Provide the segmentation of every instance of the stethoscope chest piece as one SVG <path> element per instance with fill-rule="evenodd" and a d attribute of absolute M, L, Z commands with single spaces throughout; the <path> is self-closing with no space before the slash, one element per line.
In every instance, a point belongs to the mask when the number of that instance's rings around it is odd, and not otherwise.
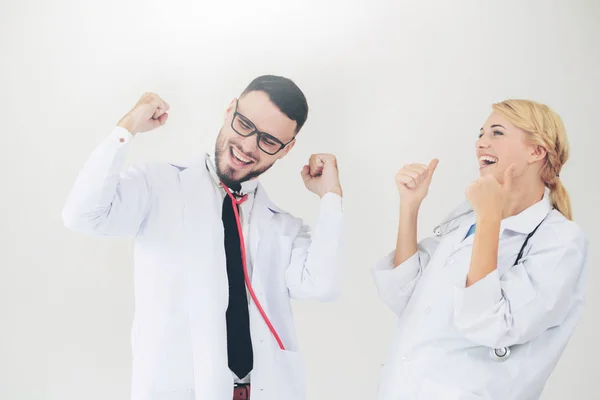
<path fill-rule="evenodd" d="M 490 354 L 493 359 L 497 361 L 504 361 L 509 358 L 511 351 L 509 347 L 501 347 L 503 348 L 490 349 Z"/>

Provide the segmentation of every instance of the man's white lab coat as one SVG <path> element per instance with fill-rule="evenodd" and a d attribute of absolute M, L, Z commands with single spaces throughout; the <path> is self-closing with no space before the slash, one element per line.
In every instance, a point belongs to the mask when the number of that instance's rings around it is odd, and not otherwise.
<path fill-rule="evenodd" d="M 223 197 L 217 191 L 203 159 L 186 167 L 162 163 L 130 167 L 126 172 L 122 169 L 132 137 L 126 130 L 117 127 L 93 153 L 82 170 L 70 194 L 63 212 L 64 224 L 74 231 L 92 234 L 135 238 L 134 259 L 135 311 L 132 332 L 132 376 L 131 399 L 136 400 L 231 400 L 233 391 L 233 376 L 228 367 L 225 314 L 228 302 L 228 282 L 225 265 L 224 235 L 221 217 Z M 255 360 L 251 378 L 253 400 L 305 399 L 305 377 L 303 361 L 298 349 L 290 299 L 331 300 L 340 289 L 340 248 L 343 228 L 342 201 L 338 195 L 330 193 L 321 198 L 320 214 L 312 237 L 303 222 L 275 206 L 259 183 L 256 191 L 247 241 L 252 259 L 251 283 L 257 296 L 287 350 L 281 351 L 254 303 L 250 303 L 250 325 Z"/>

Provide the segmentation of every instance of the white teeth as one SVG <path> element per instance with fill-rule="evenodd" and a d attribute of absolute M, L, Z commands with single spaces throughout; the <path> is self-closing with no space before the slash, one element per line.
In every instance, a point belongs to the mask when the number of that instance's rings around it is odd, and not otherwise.
<path fill-rule="evenodd" d="M 239 160 L 244 163 L 248 163 L 252 162 L 252 160 L 245 157 L 236 150 L 235 147 L 232 147 L 232 151 L 234 156 Z"/>
<path fill-rule="evenodd" d="M 490 163 L 495 163 L 499 160 L 497 158 L 490 156 L 481 156 L 479 159 L 480 162 L 486 161 Z"/>

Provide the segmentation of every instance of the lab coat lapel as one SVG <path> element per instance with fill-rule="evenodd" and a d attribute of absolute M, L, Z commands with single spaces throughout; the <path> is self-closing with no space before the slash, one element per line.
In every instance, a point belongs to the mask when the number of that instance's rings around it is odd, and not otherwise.
<path fill-rule="evenodd" d="M 222 223 L 220 214 L 221 206 L 219 199 L 214 195 L 208 173 L 203 162 L 191 166 L 180 173 L 180 178 L 184 209 L 183 219 L 184 229 L 184 235 L 183 239 L 186 243 L 185 262 L 189 265 L 188 272 L 191 278 L 198 278 L 199 273 L 211 273 L 220 268 L 195 268 L 198 264 L 215 265 L 218 245 L 223 246 L 223 234 Z M 209 277 L 202 276 L 203 280 Z"/>
<path fill-rule="evenodd" d="M 225 268 L 219 268 L 225 264 L 223 245 L 223 232 L 220 211 L 221 203 L 214 192 L 214 188 L 203 160 L 180 172 L 180 182 L 184 207 L 183 218 L 184 230 L 181 240 L 185 241 L 185 252 L 183 256 L 185 276 L 185 288 L 188 298 L 190 331 L 194 361 L 194 370 L 196 398 L 224 398 L 231 395 L 233 380 L 227 364 L 227 354 L 225 312 L 227 305 L 227 280 Z"/>
<path fill-rule="evenodd" d="M 261 240 L 264 240 L 267 235 L 268 237 L 269 227 L 274 213 L 272 210 L 272 205 L 266 194 L 264 188 L 259 184 L 256 190 L 255 200 L 250 223 L 250 233 L 251 255 L 253 262 L 252 275 L 251 280 L 254 285 L 260 273 L 260 269 L 264 262 L 265 257 L 261 252 Z"/>
<path fill-rule="evenodd" d="M 474 232 L 468 237 L 466 237 L 472 225 L 476 223 L 476 219 L 474 214 L 471 215 L 464 219 L 460 224 L 456 232 L 456 237 L 454 238 L 455 242 L 455 248 L 459 249 L 466 246 L 472 245 L 475 234 Z"/>
<path fill-rule="evenodd" d="M 474 233 L 468 237 L 466 236 L 470 228 L 476 221 L 475 214 L 470 214 L 465 216 L 464 216 L 460 222 L 458 222 L 458 227 L 451 234 L 451 247 L 449 256 L 453 255 L 465 247 L 472 246 L 474 238 Z"/>
<path fill-rule="evenodd" d="M 186 267 L 185 271 L 188 277 L 187 281 L 192 289 L 194 284 L 204 278 L 200 276 L 202 269 L 194 267 L 207 255 L 202 253 L 201 244 L 205 238 L 202 231 L 199 227 L 203 220 L 203 200 L 201 183 L 202 179 L 201 171 L 198 165 L 193 165 L 180 172 L 180 181 L 184 208 L 183 217 L 184 233 L 182 239 L 185 243 L 185 247 L 184 262 Z"/>

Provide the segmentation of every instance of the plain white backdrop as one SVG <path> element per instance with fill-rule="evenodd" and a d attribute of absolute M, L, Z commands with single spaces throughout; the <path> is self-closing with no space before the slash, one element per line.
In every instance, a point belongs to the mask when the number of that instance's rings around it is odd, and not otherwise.
<path fill-rule="evenodd" d="M 131 242 L 119 240 L 90 238 L 71 233 L 61 224 L 60 213 L 70 187 L 88 155 L 146 90 L 157 92 L 172 105 L 169 122 L 163 129 L 137 137 L 128 161 L 185 160 L 212 149 L 227 105 L 255 76 L 269 73 L 291 77 L 304 91 L 311 107 L 308 120 L 292 152 L 261 179 L 277 204 L 313 224 L 319 200 L 305 189 L 298 173 L 312 152 L 330 152 L 338 155 L 349 230 L 349 245 L 343 295 L 336 303 L 295 303 L 300 345 L 307 361 L 309 400 L 374 398 L 380 367 L 392 336 L 394 317 L 378 299 L 368 269 L 395 244 L 398 198 L 393 177 L 402 164 L 441 159 L 419 222 L 421 238 L 464 197 L 464 189 L 478 174 L 473 144 L 493 102 L 516 96 L 547 103 L 564 118 L 572 148 L 571 157 L 560 175 L 572 198 L 575 219 L 589 235 L 591 272 L 587 308 L 582 321 L 548 385 L 543 400 L 597 399 L 600 315 L 599 230 L 600 180 L 598 176 L 600 65 L 600 4 L 597 0 L 511 1 L 390 1 L 182 1 L 0 0 L 0 185 L 0 400 L 126 399 L 129 393 L 130 354 L 129 339 L 133 299 Z"/>

